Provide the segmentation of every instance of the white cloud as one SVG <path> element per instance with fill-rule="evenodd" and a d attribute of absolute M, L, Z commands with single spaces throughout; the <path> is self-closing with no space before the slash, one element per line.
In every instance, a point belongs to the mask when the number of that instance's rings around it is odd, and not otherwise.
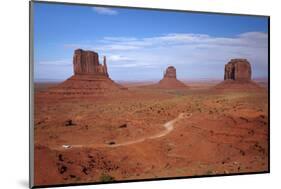
<path fill-rule="evenodd" d="M 111 44 L 109 45 L 108 45 L 97 47 L 98 49 L 103 50 L 110 50 L 119 51 L 130 50 L 134 50 L 139 49 L 139 47 L 135 45 L 125 44 L 127 45 L 123 44 Z"/>
<path fill-rule="evenodd" d="M 100 7 L 92 7 L 92 10 L 99 14 L 106 15 L 116 15 L 119 13 L 115 10 L 110 8 Z"/>
<path fill-rule="evenodd" d="M 123 61 L 129 62 L 134 60 L 128 57 L 117 55 L 110 55 L 106 57 L 109 59 L 107 60 L 115 62 L 121 62 L 119 61 L 123 62 L 121 61 L 125 62 Z"/>
<path fill-rule="evenodd" d="M 126 41 L 124 42 L 131 41 L 135 41 L 138 39 L 134 37 L 104 37 L 104 40 L 107 41 Z"/>
<path fill-rule="evenodd" d="M 240 37 L 249 38 L 261 38 L 266 39 L 268 37 L 267 34 L 268 33 L 256 32 L 245 32 L 247 33 L 243 33 L 239 35 Z"/>
<path fill-rule="evenodd" d="M 108 63 L 109 69 L 114 78 L 120 79 L 116 69 L 120 72 L 123 67 L 131 70 L 128 74 L 132 74 L 132 77 L 135 77 L 137 72 L 140 76 L 151 74 L 151 77 L 161 77 L 162 71 L 169 65 L 175 66 L 178 70 L 178 76 L 184 78 L 223 78 L 224 65 L 232 58 L 247 58 L 251 63 L 253 71 L 253 77 L 267 76 L 268 56 L 268 40 L 267 33 L 257 32 L 242 33 L 233 37 L 216 37 L 204 34 L 180 33 L 173 33 L 157 36 L 139 38 L 124 36 L 107 36 L 93 43 L 81 44 L 69 44 L 64 46 L 70 48 L 83 48 L 93 50 L 99 53 L 99 55 L 106 55 L 108 58 Z"/>
<path fill-rule="evenodd" d="M 156 36 L 147 38 L 120 37 L 105 37 L 101 40 L 99 44 L 89 47 L 94 48 L 101 50 L 116 51 L 123 51 L 141 49 L 148 48 L 170 46 L 168 47 L 175 46 L 179 46 L 190 45 L 195 46 L 199 48 L 206 47 L 225 46 L 232 47 L 236 46 L 237 47 L 250 47 L 254 48 L 265 47 L 267 48 L 267 34 L 259 32 L 251 32 L 245 33 L 239 35 L 235 37 L 214 37 L 204 34 L 175 33 L 160 36 Z"/>
<path fill-rule="evenodd" d="M 122 64 L 114 64 L 110 67 L 115 68 L 130 68 L 141 67 L 139 66 L 144 67 L 151 67 L 151 65 L 150 64 L 146 64 L 134 63 L 124 63 Z"/>
<path fill-rule="evenodd" d="M 59 66 L 72 65 L 72 60 L 68 59 L 63 59 L 59 60 L 54 60 L 40 61 L 39 60 L 38 65 L 52 65 Z"/>

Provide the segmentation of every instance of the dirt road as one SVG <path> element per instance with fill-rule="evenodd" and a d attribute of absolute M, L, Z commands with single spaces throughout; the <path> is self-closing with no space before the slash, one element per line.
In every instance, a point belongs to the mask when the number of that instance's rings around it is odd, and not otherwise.
<path fill-rule="evenodd" d="M 169 121 L 162 125 L 166 129 L 156 134 L 138 139 L 120 143 L 116 143 L 114 142 L 106 144 L 99 144 L 81 145 L 75 145 L 67 144 L 63 145 L 58 149 L 56 150 L 67 149 L 75 148 L 88 147 L 115 147 L 131 145 L 133 144 L 140 143 L 146 140 L 150 140 L 163 137 L 167 135 L 174 130 L 174 124 L 180 120 L 185 118 L 186 119 L 192 116 L 192 113 L 188 114 L 189 113 L 181 113 L 174 119 Z"/>

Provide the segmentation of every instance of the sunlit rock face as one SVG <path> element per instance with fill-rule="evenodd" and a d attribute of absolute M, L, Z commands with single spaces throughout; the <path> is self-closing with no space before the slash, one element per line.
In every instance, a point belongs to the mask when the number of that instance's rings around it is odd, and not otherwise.
<path fill-rule="evenodd" d="M 106 63 L 106 59 L 104 56 L 104 63 L 102 66 L 99 62 L 99 60 L 98 53 L 97 53 L 93 51 L 85 51 L 81 49 L 76 49 L 78 50 L 75 50 L 73 58 L 73 64 L 74 74 L 86 74 L 103 75 L 108 77 L 107 67 Z"/>
<path fill-rule="evenodd" d="M 171 66 L 169 66 L 166 70 L 164 74 L 164 77 L 172 78 L 176 78 L 176 71 L 175 67 Z"/>
<path fill-rule="evenodd" d="M 117 92 L 124 91 L 121 89 L 127 89 L 113 81 L 109 76 L 106 61 L 106 56 L 103 60 L 103 64 L 100 64 L 99 61 L 98 53 L 91 51 L 78 49 L 74 51 L 73 60 L 73 70 L 74 74 L 63 82 L 49 90 L 49 94 L 78 97 L 83 96 L 104 96 L 113 95 Z"/>
<path fill-rule="evenodd" d="M 164 71 L 163 78 L 163 79 L 159 81 L 157 87 L 161 88 L 170 89 L 186 89 L 187 87 L 186 85 L 177 79 L 176 72 L 176 68 L 172 66 L 170 66 Z"/>
<path fill-rule="evenodd" d="M 246 81 L 250 81 L 251 79 L 251 66 L 247 59 L 230 59 L 232 60 L 225 65 L 225 69 L 224 80 L 235 80 Z"/>
<path fill-rule="evenodd" d="M 225 90 L 246 91 L 250 91 L 263 90 L 263 88 L 259 86 L 256 82 L 252 81 L 251 77 L 252 73 L 251 65 L 248 61 L 247 59 L 232 59 L 225 65 L 224 76 L 224 81 L 215 86 L 214 85 L 214 89 Z"/>

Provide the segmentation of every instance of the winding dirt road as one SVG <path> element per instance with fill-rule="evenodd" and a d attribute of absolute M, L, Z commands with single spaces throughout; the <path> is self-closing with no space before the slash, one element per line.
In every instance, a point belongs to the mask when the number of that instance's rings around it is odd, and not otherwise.
<path fill-rule="evenodd" d="M 91 147 L 114 147 L 125 146 L 143 142 L 143 141 L 153 139 L 159 138 L 163 137 L 167 135 L 174 130 L 174 124 L 180 120 L 185 118 L 186 119 L 191 117 L 192 115 L 192 113 L 180 113 L 176 118 L 165 123 L 163 126 L 165 129 L 165 130 L 153 135 L 130 141 L 120 143 L 116 144 L 117 143 L 111 144 L 99 144 L 81 145 L 63 145 L 59 148 L 68 149 L 72 148 Z"/>

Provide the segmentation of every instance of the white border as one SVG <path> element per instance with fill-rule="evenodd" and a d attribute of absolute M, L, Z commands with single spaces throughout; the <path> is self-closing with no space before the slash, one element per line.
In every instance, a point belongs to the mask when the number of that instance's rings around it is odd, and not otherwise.
<path fill-rule="evenodd" d="M 1 83 L 0 104 L 0 128 L 1 126 L 0 137 L 1 152 L 0 161 L 0 168 L 1 188 L 28 188 L 28 157 L 29 99 L 28 93 L 29 93 L 29 65 L 28 61 L 29 57 L 29 32 L 28 23 L 29 13 L 28 0 L 10 0 L 1 2 L 0 19 L 1 27 L 0 31 L 1 61 L 0 63 L 1 67 L 0 79 Z M 256 175 L 204 178 L 178 180 L 158 181 L 117 184 L 84 186 L 67 188 L 95 188 L 99 189 L 120 188 L 134 188 L 138 189 L 149 188 L 212 188 L 256 188 L 276 188 L 280 183 L 281 157 L 280 142 L 281 128 L 279 110 L 281 106 L 280 79 L 281 62 L 280 57 L 280 37 L 281 31 L 280 22 L 281 14 L 279 1 L 273 0 L 184 0 L 171 1 L 161 0 L 117 0 L 76 0 L 66 0 L 69 2 L 112 5 L 159 8 L 219 12 L 271 15 L 271 129 L 271 174 Z"/>

